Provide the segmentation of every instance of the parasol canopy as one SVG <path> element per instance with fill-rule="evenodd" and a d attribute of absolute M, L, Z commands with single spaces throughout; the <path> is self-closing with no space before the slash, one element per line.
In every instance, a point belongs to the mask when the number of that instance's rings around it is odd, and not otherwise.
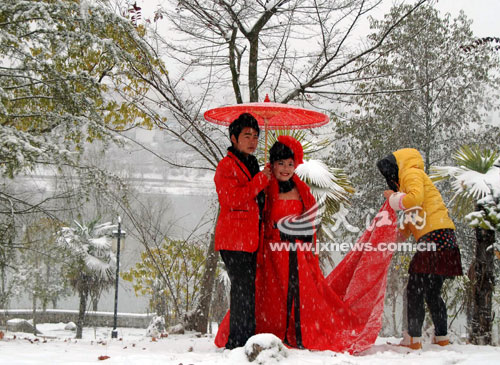
<path fill-rule="evenodd" d="M 322 113 L 286 104 L 270 102 L 267 94 L 264 102 L 257 102 L 233 105 L 211 109 L 204 113 L 204 118 L 208 121 L 217 124 L 227 126 L 243 113 L 249 113 L 253 115 L 258 122 L 259 126 L 266 127 L 272 129 L 306 129 L 318 127 L 329 123 L 329 117 Z"/>
<path fill-rule="evenodd" d="M 254 116 L 260 126 L 264 127 L 265 135 L 265 158 L 267 162 L 267 145 L 268 129 L 308 129 L 323 126 L 329 122 L 329 117 L 322 113 L 286 104 L 271 102 L 267 94 L 264 102 L 256 102 L 240 104 L 215 108 L 209 110 L 204 113 L 204 118 L 210 122 L 221 125 L 228 126 L 243 113 L 249 113 Z"/>

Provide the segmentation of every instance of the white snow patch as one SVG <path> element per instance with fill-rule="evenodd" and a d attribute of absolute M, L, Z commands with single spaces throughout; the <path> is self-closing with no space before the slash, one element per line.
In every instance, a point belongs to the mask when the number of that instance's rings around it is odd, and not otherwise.
<path fill-rule="evenodd" d="M 111 339 L 111 328 L 99 328 L 83 327 L 83 339 L 76 341 L 74 332 L 64 330 L 64 324 L 38 324 L 38 328 L 44 335 L 37 337 L 31 334 L 6 331 L 4 339 L 0 341 L 0 364 L 32 365 L 41 364 L 76 364 L 83 365 L 100 363 L 98 356 L 110 356 L 103 364 L 150 364 L 173 365 L 185 364 L 210 365 L 258 364 L 256 361 L 248 362 L 244 347 L 230 350 L 218 349 L 214 344 L 214 335 L 198 335 L 192 332 L 181 335 L 173 335 L 153 341 L 150 337 L 145 337 L 145 329 L 118 328 L 118 339 Z M 386 342 L 398 343 L 400 339 L 379 337 L 372 348 L 355 356 L 344 353 L 336 353 L 329 351 L 315 351 L 287 349 L 287 357 L 277 358 L 266 358 L 266 364 L 293 365 L 291 364 L 324 365 L 350 364 L 355 365 L 417 365 L 476 364 L 489 365 L 498 364 L 500 359 L 500 347 L 457 344 L 442 347 L 425 342 L 422 350 L 414 351 L 390 345 Z M 266 335 L 258 335 L 248 341 L 267 343 Z"/>
<path fill-rule="evenodd" d="M 280 339 L 275 335 L 268 333 L 253 335 L 247 342 L 244 348 L 245 349 L 245 353 L 249 361 L 253 361 L 258 364 L 269 364 L 278 362 L 288 356 L 287 350 Z"/>

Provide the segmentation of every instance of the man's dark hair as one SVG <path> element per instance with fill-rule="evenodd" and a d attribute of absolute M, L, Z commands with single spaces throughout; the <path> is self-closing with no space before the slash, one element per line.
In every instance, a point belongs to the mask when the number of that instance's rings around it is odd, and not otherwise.
<path fill-rule="evenodd" d="M 239 136 L 243 129 L 248 127 L 256 130 L 259 135 L 260 131 L 257 120 L 249 113 L 243 113 L 229 125 L 229 136 L 230 138 L 233 134 L 238 141 Z"/>

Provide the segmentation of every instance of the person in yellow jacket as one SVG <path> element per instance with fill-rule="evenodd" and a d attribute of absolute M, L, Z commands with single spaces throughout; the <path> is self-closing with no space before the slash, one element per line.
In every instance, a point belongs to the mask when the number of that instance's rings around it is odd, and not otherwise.
<path fill-rule="evenodd" d="M 391 207 L 395 210 L 404 212 L 400 224 L 401 233 L 407 238 L 412 234 L 417 242 L 417 251 L 410 262 L 407 289 L 407 301 L 408 333 L 404 333 L 403 339 L 400 345 L 419 350 L 422 346 L 422 327 L 425 316 L 424 300 L 427 304 L 434 324 L 435 335 L 432 343 L 443 346 L 449 344 L 447 332 L 447 311 L 445 303 L 441 296 L 441 289 L 446 278 L 462 275 L 460 251 L 456 241 L 455 226 L 449 215 L 440 193 L 424 170 L 424 161 L 419 151 L 412 148 L 404 148 L 396 151 L 377 162 L 378 169 L 386 179 L 389 189 L 384 191 L 384 195 L 388 200 Z"/>

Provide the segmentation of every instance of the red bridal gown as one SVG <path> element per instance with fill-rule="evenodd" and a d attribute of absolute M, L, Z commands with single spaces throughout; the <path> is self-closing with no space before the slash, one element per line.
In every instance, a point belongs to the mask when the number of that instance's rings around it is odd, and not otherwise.
<path fill-rule="evenodd" d="M 392 254 L 389 250 L 376 251 L 376 247 L 383 248 L 385 243 L 396 241 L 397 222 L 395 213 L 386 202 L 372 223 L 371 229 L 367 229 L 358 241 L 357 246 L 362 244 L 371 250 L 351 250 L 325 279 L 319 265 L 318 256 L 309 250 L 297 250 L 300 302 L 300 323 L 302 344 L 305 348 L 315 350 L 329 350 L 340 352 L 358 353 L 367 349 L 375 342 L 381 327 L 387 274 Z M 258 253 L 256 285 L 256 333 L 271 333 L 284 340 L 287 320 L 287 297 L 289 270 L 289 252 L 285 250 L 273 251 L 270 244 L 280 240 L 279 231 L 267 225 L 265 229 L 265 239 Z M 272 206 L 271 221 L 293 214 L 299 214 L 303 212 L 302 202 L 298 200 L 276 200 Z M 222 347 L 226 345 L 229 329 L 229 311 L 220 325 L 215 341 L 216 346 Z M 293 308 L 286 338 L 292 346 L 296 345 Z"/>

